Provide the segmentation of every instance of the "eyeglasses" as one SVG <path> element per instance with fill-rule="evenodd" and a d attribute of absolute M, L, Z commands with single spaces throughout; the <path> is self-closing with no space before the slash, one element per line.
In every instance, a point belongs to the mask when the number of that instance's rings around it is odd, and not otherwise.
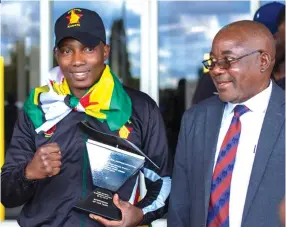
<path fill-rule="evenodd" d="M 203 64 L 205 68 L 210 70 L 214 69 L 214 68 L 217 64 L 219 68 L 222 69 L 228 69 L 230 68 L 232 63 L 238 61 L 243 58 L 251 55 L 257 53 L 263 53 L 263 51 L 261 50 L 256 50 L 252 52 L 236 58 L 231 58 L 226 57 L 222 59 L 215 60 L 210 58 L 210 59 L 202 61 Z"/>

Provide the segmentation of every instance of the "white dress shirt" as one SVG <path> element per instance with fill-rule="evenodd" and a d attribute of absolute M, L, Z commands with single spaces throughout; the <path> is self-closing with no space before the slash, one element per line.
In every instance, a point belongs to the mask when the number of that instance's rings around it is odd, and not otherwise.
<path fill-rule="evenodd" d="M 229 220 L 230 227 L 240 227 L 241 225 L 242 216 L 247 192 L 253 164 L 256 152 L 256 148 L 260 134 L 265 114 L 269 101 L 272 89 L 272 83 L 264 90 L 255 96 L 245 102 L 235 104 L 227 103 L 224 110 L 222 121 L 219 134 L 215 158 L 216 161 L 222 144 L 222 143 L 230 125 L 233 114 L 233 110 L 236 105 L 244 105 L 251 109 L 240 117 L 241 125 L 241 133 L 237 150 L 235 163 L 232 175 L 231 185 L 230 189 Z"/>

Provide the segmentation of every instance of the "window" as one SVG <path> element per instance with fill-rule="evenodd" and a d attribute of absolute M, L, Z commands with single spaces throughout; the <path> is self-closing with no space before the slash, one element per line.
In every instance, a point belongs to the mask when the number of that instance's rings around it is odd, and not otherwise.
<path fill-rule="evenodd" d="M 171 151 L 175 152 L 175 148 L 177 143 L 177 138 L 180 126 L 181 117 L 186 108 L 190 107 L 192 103 L 192 98 L 198 81 L 203 72 L 202 63 L 205 54 L 210 52 L 212 40 L 217 32 L 225 25 L 238 20 L 247 19 L 252 19 L 250 12 L 250 1 L 163 1 L 159 1 L 158 24 L 159 42 L 159 106 L 166 124 Z"/>

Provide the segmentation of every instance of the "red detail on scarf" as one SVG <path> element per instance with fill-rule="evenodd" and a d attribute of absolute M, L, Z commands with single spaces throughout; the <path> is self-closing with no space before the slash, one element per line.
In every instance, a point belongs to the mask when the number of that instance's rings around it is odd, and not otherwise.
<path fill-rule="evenodd" d="M 138 183 L 136 190 L 135 197 L 133 203 L 133 205 L 135 205 L 139 202 L 140 196 L 139 185 Z"/>
<path fill-rule="evenodd" d="M 87 94 L 80 99 L 80 101 L 81 105 L 85 108 L 92 105 L 96 105 L 100 103 L 96 102 L 90 102 L 90 97 L 91 93 L 89 93 Z"/>
<path fill-rule="evenodd" d="M 55 125 L 43 134 L 45 134 L 45 136 L 52 136 L 54 132 L 56 129 L 56 125 Z"/>
<path fill-rule="evenodd" d="M 134 130 L 133 129 L 132 127 L 127 127 L 127 128 L 130 133 Z"/>

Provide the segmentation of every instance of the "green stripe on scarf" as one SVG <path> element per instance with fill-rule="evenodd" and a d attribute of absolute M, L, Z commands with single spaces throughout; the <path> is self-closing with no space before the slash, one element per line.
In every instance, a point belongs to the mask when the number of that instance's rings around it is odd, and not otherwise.
<path fill-rule="evenodd" d="M 34 102 L 35 96 L 37 96 L 36 91 L 37 88 L 34 88 L 30 93 L 28 98 L 25 102 L 23 108 L 24 112 L 28 115 L 34 126 L 36 128 L 40 127 L 45 121 L 44 113 L 43 112 L 40 106 L 35 104 Z M 39 102 L 39 97 L 36 97 L 36 98 Z"/>
<path fill-rule="evenodd" d="M 128 96 L 119 80 L 114 74 L 111 70 L 111 72 L 114 80 L 114 87 L 111 100 L 110 107 L 111 111 L 106 111 L 102 110 L 101 112 L 106 114 L 107 115 L 107 119 L 106 120 L 109 127 L 111 131 L 112 131 L 116 130 L 120 128 L 129 120 L 132 113 L 132 105 L 130 97 Z"/>

